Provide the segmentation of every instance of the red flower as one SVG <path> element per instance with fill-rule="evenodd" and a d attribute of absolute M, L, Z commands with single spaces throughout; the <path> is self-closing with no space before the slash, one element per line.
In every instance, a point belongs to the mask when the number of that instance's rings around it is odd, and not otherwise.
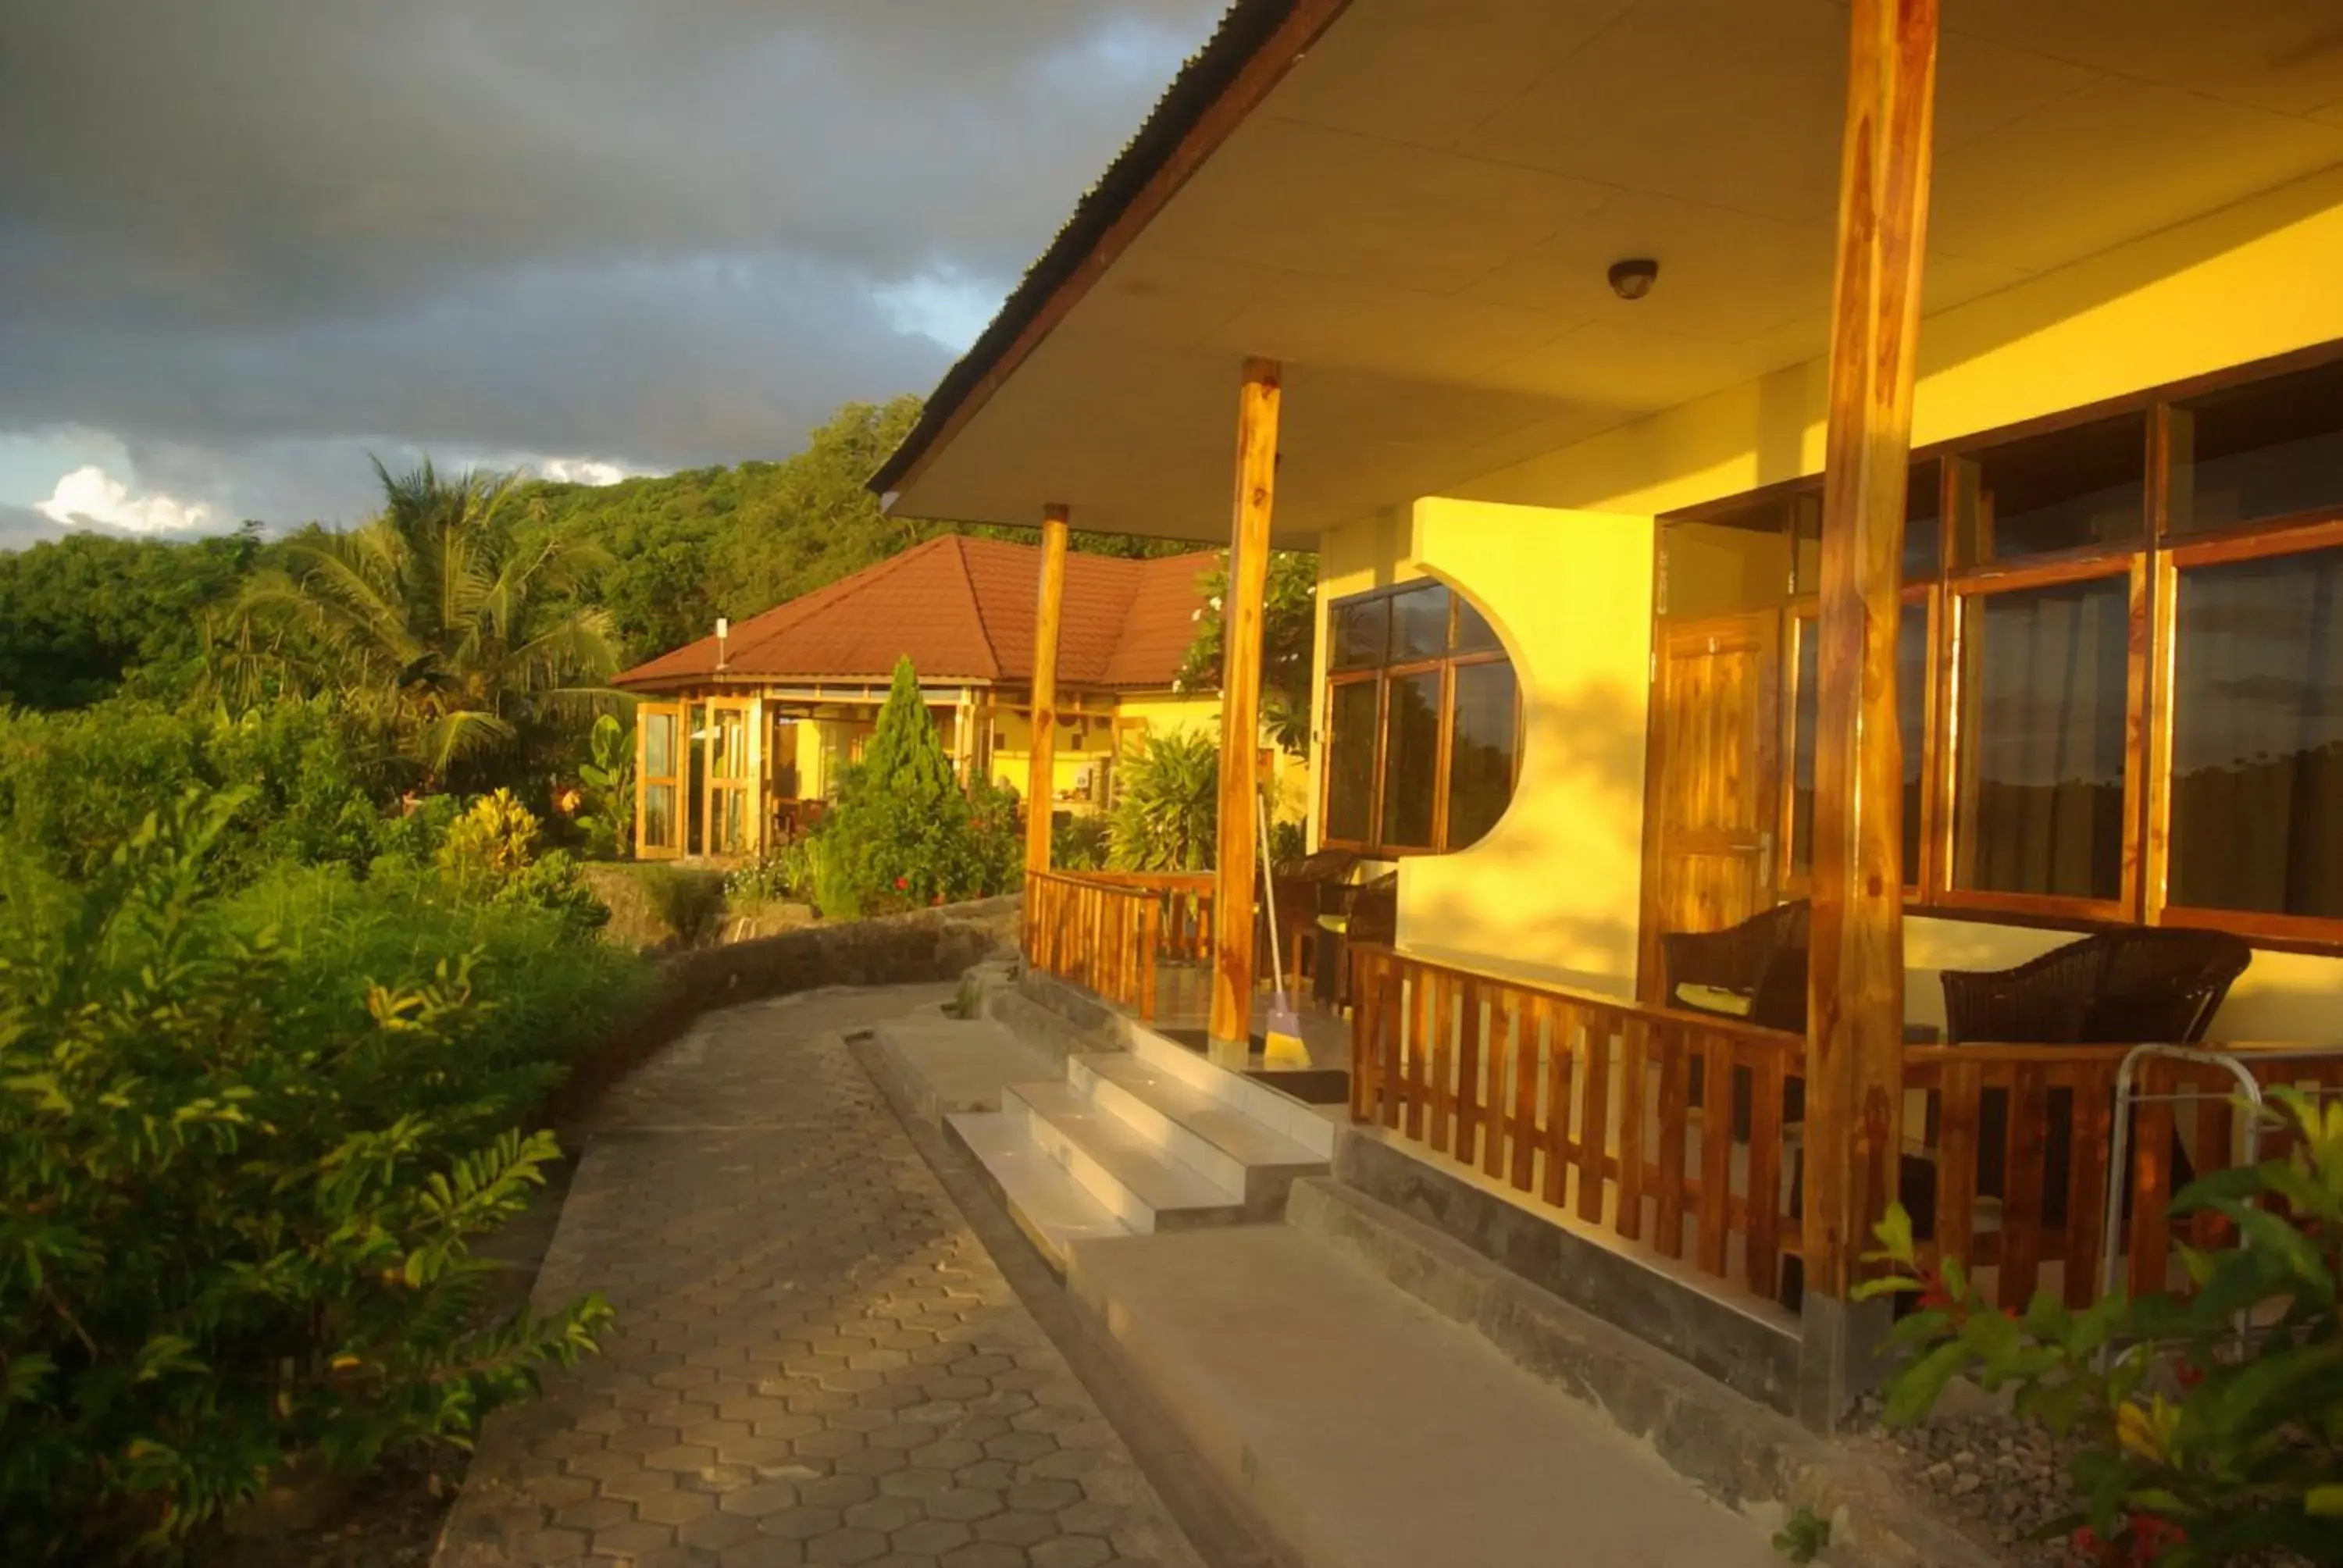
<path fill-rule="evenodd" d="M 2204 1371 L 2183 1361 L 2175 1366 L 2175 1378 L 2184 1392 L 2192 1391 L 2202 1382 L 2206 1375 Z"/>
<path fill-rule="evenodd" d="M 910 885 L 908 878 L 904 876 L 899 876 L 895 880 L 894 885 L 897 890 L 900 891 L 907 890 Z"/>

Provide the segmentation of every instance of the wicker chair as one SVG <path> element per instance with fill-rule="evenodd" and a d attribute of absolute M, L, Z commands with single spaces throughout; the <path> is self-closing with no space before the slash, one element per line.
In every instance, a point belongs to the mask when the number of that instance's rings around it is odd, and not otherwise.
<path fill-rule="evenodd" d="M 2250 945 L 2225 932 L 2144 928 L 2093 935 L 2003 971 L 1944 971 L 1947 1043 L 2136 1045 L 2141 1043 L 2194 1044 L 2201 1040 L 2231 986 L 2252 960 Z M 2073 1091 L 2049 1091 L 2043 1172 L 2045 1224 L 2064 1224 L 2072 1155 Z M 2006 1093 L 1989 1091 L 1979 1107 L 1977 1191 L 1984 1196 L 2003 1198 L 2009 1107 Z M 2177 1131 L 2171 1148 L 2176 1188 L 2192 1177 L 2193 1168 Z"/>
<path fill-rule="evenodd" d="M 1670 1006 L 1743 1019 L 1758 1025 L 1803 1033 L 1806 1028 L 1809 903 L 1799 900 L 1778 905 L 1736 925 L 1715 932 L 1664 934 L 1661 939 L 1665 1002 Z M 1745 1011 L 1681 993 L 1686 987 L 1747 999 Z"/>
<path fill-rule="evenodd" d="M 1339 900 L 1337 908 L 1322 910 L 1318 920 L 1315 997 L 1330 1007 L 1348 1006 L 1351 999 L 1351 967 L 1348 955 L 1352 944 L 1390 945 L 1395 941 L 1398 872 L 1391 871 L 1362 883 L 1342 885 L 1324 890 L 1329 897 Z"/>
<path fill-rule="evenodd" d="M 1278 929 L 1278 949 L 1295 990 L 1304 977 L 1312 977 L 1322 993 L 1328 981 L 1320 972 L 1335 934 L 1318 924 L 1319 914 L 1339 912 L 1347 898 L 1347 885 L 1360 860 L 1356 853 L 1349 850 L 1322 849 L 1288 865 L 1272 869 L 1271 884 Z"/>

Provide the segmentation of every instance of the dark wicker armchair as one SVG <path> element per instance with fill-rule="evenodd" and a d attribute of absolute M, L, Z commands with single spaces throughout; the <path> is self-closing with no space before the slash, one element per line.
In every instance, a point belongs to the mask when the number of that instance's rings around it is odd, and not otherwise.
<path fill-rule="evenodd" d="M 1715 932 L 1664 934 L 1661 939 L 1665 1005 L 1746 1020 L 1759 1025 L 1803 1033 L 1806 1027 L 1809 906 L 1804 900 L 1778 905 L 1736 925 Z M 1745 1012 L 1682 993 L 1687 987 L 1748 999 Z"/>
<path fill-rule="evenodd" d="M 1325 887 L 1314 936 L 1313 996 L 1328 1007 L 1348 1006 L 1351 998 L 1350 948 L 1354 943 L 1388 946 L 1395 942 L 1398 872 L 1393 870 L 1364 882 Z"/>
<path fill-rule="evenodd" d="M 2193 1044 L 2201 1040 L 2231 986 L 2252 960 L 2250 945 L 2227 933 L 2147 928 L 2093 935 L 2005 970 L 1943 972 L 1948 1043 L 2135 1045 L 2139 1043 Z M 2065 1224 L 2072 1152 L 2073 1091 L 2049 1090 L 2043 1172 L 2043 1221 L 2047 1225 Z M 1979 1106 L 1977 1191 L 1985 1196 L 2004 1197 L 2008 1107 L 2006 1094 L 1994 1090 Z M 2176 1188 L 2192 1177 L 2193 1167 L 2176 1131 L 2171 1151 Z"/>

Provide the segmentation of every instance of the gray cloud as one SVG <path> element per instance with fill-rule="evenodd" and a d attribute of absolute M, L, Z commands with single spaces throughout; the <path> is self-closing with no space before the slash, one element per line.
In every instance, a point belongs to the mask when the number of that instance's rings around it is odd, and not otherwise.
<path fill-rule="evenodd" d="M 951 351 L 901 327 L 878 297 L 889 285 L 939 275 L 1003 288 L 1041 246 L 1218 14 L 1214 0 L 526 0 L 317 5 L 314 0 L 0 0 L 0 431 L 77 425 L 119 436 L 150 490 L 196 484 L 227 516 L 328 514 L 365 488 L 361 447 L 539 452 L 660 467 L 779 454 L 839 400 L 926 387 Z M 355 472 L 329 482 L 327 456 Z"/>

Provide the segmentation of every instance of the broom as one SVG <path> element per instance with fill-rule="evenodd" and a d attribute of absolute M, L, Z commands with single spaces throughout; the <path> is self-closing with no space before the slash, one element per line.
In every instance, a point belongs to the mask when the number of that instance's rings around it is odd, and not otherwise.
<path fill-rule="evenodd" d="M 1285 974 L 1279 948 L 1269 818 L 1271 802 L 1263 790 L 1258 818 L 1261 839 L 1262 890 L 1272 950 L 1274 992 L 1266 1027 L 1264 1061 L 1272 1066 L 1308 1067 L 1310 1059 L 1301 1036 L 1301 1024 L 1285 987 Z"/>

